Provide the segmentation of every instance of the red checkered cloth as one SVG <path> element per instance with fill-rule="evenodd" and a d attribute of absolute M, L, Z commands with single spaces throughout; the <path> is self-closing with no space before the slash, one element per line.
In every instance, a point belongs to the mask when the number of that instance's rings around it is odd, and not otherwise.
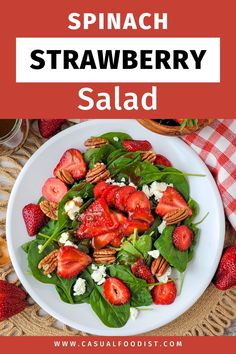
<path fill-rule="evenodd" d="M 212 173 L 218 186 L 223 202 L 226 214 L 234 229 L 236 229 L 236 120 L 224 119 L 226 120 L 217 120 L 207 127 L 203 129 L 198 133 L 194 133 L 183 138 L 184 141 L 192 147 L 206 164 Z"/>

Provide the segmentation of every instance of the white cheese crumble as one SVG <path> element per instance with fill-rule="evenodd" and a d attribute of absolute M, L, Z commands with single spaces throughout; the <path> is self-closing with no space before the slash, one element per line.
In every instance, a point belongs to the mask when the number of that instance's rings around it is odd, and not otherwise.
<path fill-rule="evenodd" d="M 132 320 L 136 320 L 137 317 L 139 313 L 138 309 L 133 307 L 130 307 L 130 315 L 132 319 Z"/>
<path fill-rule="evenodd" d="M 76 296 L 83 295 L 86 291 L 86 283 L 85 279 L 81 278 L 78 278 L 75 284 L 74 283 L 73 291 L 74 291 L 73 295 Z"/>
<path fill-rule="evenodd" d="M 113 136 L 113 140 L 117 142 L 119 141 L 119 138 L 115 136 L 114 138 Z"/>
<path fill-rule="evenodd" d="M 156 259 L 158 258 L 160 254 L 159 250 L 152 250 L 147 253 L 153 258 Z"/>
<path fill-rule="evenodd" d="M 143 185 L 142 190 L 146 195 L 149 199 L 150 198 L 153 196 L 155 200 L 159 201 L 163 195 L 168 186 L 173 187 L 173 184 L 168 184 L 164 182 L 159 182 L 153 181 L 150 186 L 146 185 Z"/>
<path fill-rule="evenodd" d="M 52 278 L 51 274 L 48 274 L 47 276 L 48 278 Z"/>
<path fill-rule="evenodd" d="M 65 242 L 68 241 L 69 237 L 70 236 L 68 232 L 63 232 L 60 237 L 59 242 L 59 243 L 63 244 L 67 243 Z"/>
<path fill-rule="evenodd" d="M 69 240 L 67 240 L 64 244 L 64 246 L 70 246 L 76 248 L 78 248 L 78 246 Z"/>
<path fill-rule="evenodd" d="M 97 285 L 101 285 L 105 282 L 106 278 L 105 280 L 107 274 L 106 273 L 106 267 L 103 265 L 98 267 L 94 265 L 92 265 L 92 269 L 93 271 L 91 275 L 92 278 Z"/>
<path fill-rule="evenodd" d="M 71 220 L 74 220 L 76 216 L 76 215 L 79 211 L 83 203 L 83 199 L 80 197 L 76 197 L 66 202 L 64 209 L 67 214 Z"/>
<path fill-rule="evenodd" d="M 171 272 L 172 270 L 170 266 L 167 270 L 162 276 L 158 277 L 156 275 L 157 280 L 162 283 L 167 283 L 168 280 L 170 275 L 171 275 Z"/>
<path fill-rule="evenodd" d="M 41 251 L 41 248 L 42 250 L 43 245 L 38 245 L 38 250 Z"/>
<path fill-rule="evenodd" d="M 162 233 L 166 227 L 166 222 L 164 219 L 162 222 L 158 227 L 158 231 L 161 235 Z"/>

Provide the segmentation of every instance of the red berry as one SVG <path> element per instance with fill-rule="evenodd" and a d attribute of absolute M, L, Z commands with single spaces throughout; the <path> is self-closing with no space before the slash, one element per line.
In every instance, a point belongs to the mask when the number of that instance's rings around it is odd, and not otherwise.
<path fill-rule="evenodd" d="M 38 119 L 38 125 L 40 133 L 44 138 L 48 138 L 52 136 L 59 131 L 59 130 L 64 123 L 65 121 L 65 119 L 47 119 L 49 120 L 44 119 L 40 119 L 39 121 Z"/>
<path fill-rule="evenodd" d="M 185 251 L 188 250 L 191 245 L 194 238 L 194 234 L 192 230 L 187 226 L 185 225 L 180 225 L 182 226 L 177 226 L 174 231 L 172 237 L 172 241 L 176 248 L 181 251 Z"/>
<path fill-rule="evenodd" d="M 28 232 L 29 236 L 33 236 L 37 234 L 41 227 L 45 225 L 47 221 L 47 217 L 45 215 L 41 210 L 39 205 L 37 204 L 32 204 L 32 203 L 25 206 L 22 211 L 23 218 Z"/>
<path fill-rule="evenodd" d="M 112 186 L 114 187 L 108 191 L 106 198 L 107 202 L 110 207 L 114 207 L 115 205 L 115 196 L 117 191 L 120 190 L 120 187 L 116 186 Z"/>
<path fill-rule="evenodd" d="M 115 206 L 118 210 L 125 211 L 126 207 L 126 202 L 130 195 L 137 191 L 136 190 L 134 187 L 130 186 L 126 186 L 122 187 L 118 190 L 116 192 L 114 196 L 115 198 Z"/>
<path fill-rule="evenodd" d="M 92 260 L 88 255 L 84 253 L 72 246 L 64 246 L 59 249 L 58 258 L 57 274 L 63 278 L 69 279 L 77 275 L 92 262 Z"/>
<path fill-rule="evenodd" d="M 122 234 L 117 236 L 113 239 L 115 240 L 112 240 L 110 244 L 111 244 L 112 247 L 119 248 L 121 245 L 121 243 L 123 236 Z"/>
<path fill-rule="evenodd" d="M 94 193 L 94 195 L 96 199 L 100 197 L 101 197 L 102 194 L 105 189 L 106 189 L 108 185 L 105 181 L 102 181 L 100 182 L 95 186 L 93 191 Z"/>
<path fill-rule="evenodd" d="M 160 284 L 155 286 L 151 291 L 152 299 L 153 297 L 153 302 L 158 305 L 159 304 L 163 305 L 167 305 L 173 303 L 176 297 L 177 292 L 175 283 L 172 281 L 165 283 L 160 283 Z"/>
<path fill-rule="evenodd" d="M 236 246 L 229 246 L 231 247 L 227 247 L 224 251 L 217 270 L 213 280 L 214 285 L 219 289 L 222 290 L 226 290 L 236 285 Z"/>
<path fill-rule="evenodd" d="M 143 191 L 136 191 L 130 195 L 129 196 L 126 201 L 126 205 L 125 208 L 127 212 L 133 212 L 139 209 L 150 211 L 150 204 L 149 200 Z"/>
<path fill-rule="evenodd" d="M 67 171 L 71 174 L 74 179 L 81 179 L 85 176 L 86 172 L 86 164 L 80 151 L 76 149 L 72 148 L 71 148 L 64 153 L 54 170 L 54 175 L 55 177 L 59 177 L 59 171 L 63 169 Z"/>
<path fill-rule="evenodd" d="M 124 235 L 128 237 L 129 236 L 133 233 L 136 228 L 138 231 L 138 233 L 143 233 L 148 230 L 150 226 L 149 223 L 143 221 L 137 220 L 129 220 L 129 218 L 125 224 L 124 224 L 122 228 Z"/>
<path fill-rule="evenodd" d="M 148 141 L 144 140 L 124 140 L 122 143 L 124 149 L 130 152 L 143 151 L 148 151 L 152 149 L 152 145 Z"/>
<path fill-rule="evenodd" d="M 154 222 L 154 218 L 150 211 L 145 210 L 141 209 L 139 209 L 130 214 L 129 219 L 136 220 L 144 221 L 150 224 L 152 224 Z"/>
<path fill-rule="evenodd" d="M 26 292 L 21 289 L 15 285 L 3 280 L 0 280 L 0 321 L 3 321 L 16 314 L 22 311 L 27 307 L 26 296 L 27 296 Z"/>
<path fill-rule="evenodd" d="M 119 279 L 114 277 L 107 278 L 103 286 L 103 290 L 105 298 L 113 305 L 122 305 L 127 303 L 130 299 L 130 292 L 127 286 Z"/>
<path fill-rule="evenodd" d="M 155 281 L 155 280 L 151 272 L 151 271 L 142 258 L 140 258 L 131 266 L 131 270 L 134 275 L 139 278 L 143 279 L 148 283 L 154 283 Z"/>
<path fill-rule="evenodd" d="M 92 247 L 97 250 L 103 248 L 114 240 L 119 234 L 120 233 L 119 230 L 115 230 L 117 231 L 112 231 L 108 233 L 103 234 L 95 237 L 93 237 L 92 242 Z"/>
<path fill-rule="evenodd" d="M 157 153 L 156 158 L 154 162 L 154 164 L 158 165 L 162 165 L 168 167 L 172 167 L 172 165 L 170 161 L 164 156 L 160 154 L 158 154 Z"/>
<path fill-rule="evenodd" d="M 163 217 L 170 212 L 175 211 L 178 209 L 188 209 L 188 216 L 192 215 L 192 210 L 191 210 L 186 202 L 179 192 L 177 191 L 172 187 L 167 187 L 156 208 L 155 211 L 159 216 Z"/>
<path fill-rule="evenodd" d="M 48 178 L 42 188 L 42 193 L 45 198 L 46 199 L 50 202 L 54 202 L 59 203 L 67 192 L 68 190 L 68 188 L 65 183 L 60 180 L 56 178 Z"/>

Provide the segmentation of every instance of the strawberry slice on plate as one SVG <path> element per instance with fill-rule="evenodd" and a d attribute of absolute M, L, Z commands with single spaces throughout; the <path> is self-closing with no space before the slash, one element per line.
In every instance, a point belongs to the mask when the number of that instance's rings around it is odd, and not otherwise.
<path fill-rule="evenodd" d="M 105 298 L 113 305 L 122 305 L 127 303 L 130 299 L 130 291 L 126 285 L 119 279 L 114 277 L 107 278 L 103 286 L 103 290 Z"/>
<path fill-rule="evenodd" d="M 177 226 L 174 231 L 172 237 L 172 241 L 176 248 L 181 251 L 184 251 L 188 250 L 192 243 L 194 239 L 194 234 L 193 232 L 188 226 L 184 225 L 179 225 L 181 226 Z"/>
<path fill-rule="evenodd" d="M 57 274 L 63 278 L 68 279 L 73 277 L 77 275 L 92 262 L 92 261 L 91 257 L 72 246 L 64 246 L 59 249 L 58 258 Z"/>
<path fill-rule="evenodd" d="M 92 247 L 97 250 L 103 248 L 114 240 L 119 234 L 120 233 L 119 230 L 114 231 L 110 232 L 109 232 L 105 234 L 97 236 L 92 239 Z"/>
<path fill-rule="evenodd" d="M 109 185 L 104 181 L 99 182 L 96 186 L 95 186 L 93 191 L 94 193 L 95 198 L 98 199 L 100 196 L 101 198 L 101 196 L 103 192 L 107 187 Z"/>
<path fill-rule="evenodd" d="M 126 202 L 130 195 L 137 191 L 136 190 L 134 187 L 130 186 L 125 186 L 123 187 L 122 187 L 116 192 L 114 198 L 115 196 L 115 206 L 118 210 L 125 211 L 126 207 Z"/>
<path fill-rule="evenodd" d="M 41 227 L 45 225 L 47 221 L 47 218 L 40 208 L 41 207 L 37 204 L 32 204 L 32 203 L 25 206 L 22 211 L 23 218 L 26 226 L 27 231 L 29 235 L 29 236 L 33 236 L 37 234 Z"/>
<path fill-rule="evenodd" d="M 126 211 L 129 212 L 133 212 L 137 210 L 138 209 L 143 209 L 149 211 L 150 209 L 150 203 L 148 198 L 147 197 L 144 192 L 140 191 L 136 191 L 130 195 L 129 196 L 126 201 L 125 208 Z"/>
<path fill-rule="evenodd" d="M 169 186 L 165 191 L 158 204 L 155 210 L 156 214 L 162 217 L 163 217 L 170 212 L 174 211 L 181 208 L 185 209 L 186 208 L 189 212 L 189 216 L 193 214 L 191 209 L 186 202 L 179 192 L 172 187 Z"/>
<path fill-rule="evenodd" d="M 122 230 L 125 236 L 130 236 L 134 231 L 136 228 L 138 231 L 138 233 L 142 233 L 148 230 L 150 226 L 149 223 L 143 221 L 137 220 L 130 220 L 128 219 L 126 223 L 123 225 Z"/>
<path fill-rule="evenodd" d="M 123 146 L 125 150 L 130 152 L 143 151 L 148 151 L 152 149 L 152 145 L 146 140 L 124 140 L 122 143 Z"/>
<path fill-rule="evenodd" d="M 42 188 L 42 195 L 50 202 L 60 203 L 60 202 L 68 190 L 68 188 L 66 184 L 60 180 L 56 178 L 48 178 L 44 184 Z"/>
<path fill-rule="evenodd" d="M 150 224 L 153 224 L 154 220 L 154 218 L 150 211 L 148 211 L 144 209 L 137 209 L 137 210 L 130 214 L 129 218 L 133 220 L 137 220 L 144 221 Z"/>
<path fill-rule="evenodd" d="M 154 164 L 157 165 L 162 165 L 168 167 L 172 167 L 172 165 L 170 161 L 164 156 L 160 154 L 156 154 L 156 159 L 154 160 Z"/>
<path fill-rule="evenodd" d="M 155 283 L 155 280 L 151 272 L 151 271 L 142 258 L 140 258 L 131 266 L 131 270 L 132 272 L 135 276 L 144 280 L 148 283 Z"/>
<path fill-rule="evenodd" d="M 106 196 L 106 200 L 108 204 L 110 207 L 114 207 L 115 205 L 115 199 L 116 191 L 117 193 L 119 189 L 120 191 L 120 187 L 118 186 L 113 186 L 113 188 L 109 190 Z"/>
<path fill-rule="evenodd" d="M 119 248 L 121 245 L 122 240 L 123 236 L 122 234 L 119 235 L 114 238 L 114 240 L 112 240 L 110 244 L 111 244 L 112 247 Z"/>
<path fill-rule="evenodd" d="M 165 283 L 161 283 L 158 285 L 154 286 L 154 287 L 151 291 L 152 299 L 153 297 L 153 302 L 156 304 L 167 305 L 173 303 L 176 297 L 177 291 L 175 283 L 172 281 Z"/>
<path fill-rule="evenodd" d="M 65 152 L 57 165 L 54 170 L 54 175 L 55 177 L 59 177 L 59 171 L 61 170 L 65 170 L 69 172 L 73 177 L 75 179 L 81 179 L 85 176 L 86 172 L 86 164 L 80 151 L 76 149 L 72 148 L 65 151 Z"/>

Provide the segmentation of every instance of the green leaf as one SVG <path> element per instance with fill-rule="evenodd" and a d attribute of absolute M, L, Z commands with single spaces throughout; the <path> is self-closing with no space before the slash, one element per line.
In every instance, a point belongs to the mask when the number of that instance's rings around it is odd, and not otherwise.
<path fill-rule="evenodd" d="M 89 303 L 90 301 L 90 295 L 94 288 L 94 282 L 89 273 L 85 268 L 80 274 L 78 278 L 81 278 L 86 280 L 86 291 L 83 295 L 75 296 L 73 295 L 74 302 L 78 304 L 83 303 Z"/>
<path fill-rule="evenodd" d="M 148 306 L 152 304 L 152 298 L 148 289 L 147 284 L 144 280 L 135 277 L 127 266 L 119 265 L 113 265 L 109 266 L 110 275 L 120 279 L 127 285 L 131 292 L 131 299 L 130 303 L 132 307 L 144 306 Z"/>
<path fill-rule="evenodd" d="M 190 198 L 190 201 L 189 199 L 188 204 L 192 211 L 192 215 L 190 216 L 186 219 L 185 219 L 183 223 L 186 225 L 191 225 L 193 221 L 199 213 L 199 207 L 198 203 L 194 200 Z"/>
<path fill-rule="evenodd" d="M 188 250 L 183 252 L 177 249 L 173 244 L 172 239 L 172 235 L 175 228 L 174 226 L 167 226 L 164 230 L 161 235 L 156 241 L 154 244 L 155 248 L 159 250 L 162 256 L 167 260 L 169 264 L 175 268 L 180 272 L 184 272 L 186 270 L 187 264 L 189 260 L 189 252 Z"/>
<path fill-rule="evenodd" d="M 171 173 L 162 176 L 161 181 L 165 182 L 169 184 L 173 184 L 174 187 L 185 199 L 187 202 L 189 199 L 190 191 L 189 184 L 186 177 L 184 176 L 182 172 L 174 168 L 170 167 L 166 167 L 160 172 L 164 173 L 169 172 Z"/>
<path fill-rule="evenodd" d="M 145 234 L 141 236 L 140 236 L 136 242 L 134 243 L 134 247 L 140 252 L 145 259 L 148 259 L 149 255 L 148 256 L 148 252 L 152 250 L 152 238 L 150 234 Z"/>
<path fill-rule="evenodd" d="M 127 153 L 119 157 L 111 162 L 107 167 L 109 170 L 112 177 L 113 177 L 122 172 L 123 173 L 127 174 L 129 176 L 130 173 L 132 173 L 132 169 L 134 169 L 138 162 L 141 161 L 141 154 L 140 152 L 137 152 L 133 153 Z"/>
<path fill-rule="evenodd" d="M 95 164 L 95 163 L 100 162 L 107 164 L 107 159 L 110 154 L 115 150 L 115 147 L 114 146 L 110 144 L 107 144 L 99 148 L 95 148 L 87 150 L 84 154 L 84 158 L 89 168 L 93 168 Z"/>
<path fill-rule="evenodd" d="M 22 250 L 26 253 L 28 253 L 29 249 L 30 246 L 32 242 L 34 242 L 34 240 L 32 241 L 29 241 L 21 245 Z"/>
<path fill-rule="evenodd" d="M 109 143 L 113 145 L 115 147 L 121 149 L 119 148 L 123 148 L 122 141 L 125 140 L 132 140 L 131 136 L 130 135 L 126 133 L 116 132 L 109 132 L 99 136 L 109 141 Z M 118 142 L 117 140 L 118 137 Z M 115 141 L 114 139 L 115 137 Z"/>
<path fill-rule="evenodd" d="M 104 298 L 103 294 L 102 287 L 95 286 L 90 296 L 90 304 L 93 310 L 104 324 L 109 327 L 114 328 L 119 328 L 124 326 L 127 322 L 129 318 L 130 314 L 130 304 L 128 303 L 124 305 L 116 306 L 112 305 Z"/>

